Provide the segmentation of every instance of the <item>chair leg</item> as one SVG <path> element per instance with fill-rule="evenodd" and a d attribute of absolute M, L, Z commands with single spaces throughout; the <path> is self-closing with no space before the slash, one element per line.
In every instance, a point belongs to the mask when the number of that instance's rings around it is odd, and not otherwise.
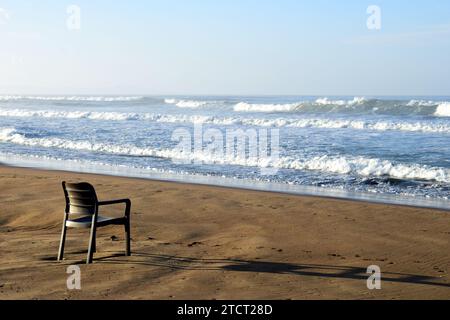
<path fill-rule="evenodd" d="M 125 224 L 126 243 L 126 256 L 131 256 L 131 241 L 130 226 L 130 222 L 128 218 L 127 221 Z"/>
<path fill-rule="evenodd" d="M 87 263 L 88 264 L 92 263 L 93 259 L 94 250 L 95 250 L 96 227 L 94 223 L 93 223 L 91 228 L 89 245 L 86 264 Z"/>
<path fill-rule="evenodd" d="M 67 230 L 66 223 L 66 219 L 64 219 L 64 221 L 62 229 L 60 243 L 57 260 L 60 261 L 63 259 L 64 253 L 65 242 Z"/>

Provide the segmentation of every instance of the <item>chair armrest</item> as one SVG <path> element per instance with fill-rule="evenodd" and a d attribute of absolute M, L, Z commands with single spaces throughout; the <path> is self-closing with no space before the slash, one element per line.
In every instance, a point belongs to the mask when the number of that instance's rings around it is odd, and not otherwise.
<path fill-rule="evenodd" d="M 98 207 L 103 206 L 119 204 L 123 204 L 122 203 L 126 204 L 125 212 L 125 216 L 128 218 L 130 216 L 131 206 L 131 200 L 129 199 L 119 199 L 119 200 L 101 201 L 97 203 Z"/>
<path fill-rule="evenodd" d="M 125 203 L 126 204 L 131 204 L 131 200 L 129 199 L 120 199 L 118 200 L 102 201 L 98 202 L 98 206 L 112 205 L 117 204 Z"/>

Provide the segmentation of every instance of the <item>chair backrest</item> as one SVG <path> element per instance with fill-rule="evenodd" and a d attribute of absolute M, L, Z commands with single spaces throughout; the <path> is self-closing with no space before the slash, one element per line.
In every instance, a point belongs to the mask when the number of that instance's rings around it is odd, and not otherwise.
<path fill-rule="evenodd" d="M 91 184 L 87 183 L 69 183 L 63 182 L 62 184 L 65 196 L 66 202 L 66 213 L 76 215 L 94 215 L 97 209 L 97 205 L 98 201 L 96 193 L 94 188 Z"/>

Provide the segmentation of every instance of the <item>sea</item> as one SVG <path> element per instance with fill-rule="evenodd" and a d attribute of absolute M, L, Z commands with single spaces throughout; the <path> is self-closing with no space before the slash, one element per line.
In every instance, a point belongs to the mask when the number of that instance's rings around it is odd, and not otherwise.
<path fill-rule="evenodd" d="M 450 209 L 450 97 L 415 97 L 221 96 L 86 96 L 0 95 L 0 163 L 19 166 L 106 174 L 163 180 L 188 182 L 262 190 L 336 197 L 443 208 Z M 230 132 L 244 134 L 248 144 L 243 152 L 229 151 L 233 144 L 227 144 Z M 250 155 L 251 140 L 261 144 L 265 136 L 269 142 L 267 154 Z M 192 149 L 180 149 L 180 132 L 192 135 Z M 210 146 L 214 141 L 215 148 L 212 153 Z"/>

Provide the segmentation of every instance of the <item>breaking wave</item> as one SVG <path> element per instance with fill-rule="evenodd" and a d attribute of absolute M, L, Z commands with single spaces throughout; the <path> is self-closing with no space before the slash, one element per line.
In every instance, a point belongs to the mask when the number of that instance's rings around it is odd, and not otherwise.
<path fill-rule="evenodd" d="M 370 99 L 363 97 L 356 97 L 350 100 L 332 100 L 328 98 L 320 98 L 313 101 L 302 101 L 293 103 L 279 104 L 268 104 L 241 102 L 234 105 L 233 110 L 237 112 L 270 113 L 286 112 L 297 113 L 332 113 L 388 115 L 418 115 L 441 116 L 446 116 L 450 113 L 449 108 L 450 102 L 442 102 L 419 100 L 401 101 L 403 100 L 390 100 Z"/>
<path fill-rule="evenodd" d="M 450 183 L 450 169 L 426 166 L 415 164 L 394 163 L 388 160 L 361 157 L 345 156 L 330 156 L 326 155 L 302 159 L 291 157 L 270 158 L 264 157 L 260 158 L 256 157 L 239 157 L 222 153 L 190 152 L 185 152 L 175 149 L 156 149 L 131 145 L 120 145 L 104 143 L 95 143 L 88 141 L 74 141 L 57 138 L 31 138 L 19 133 L 13 128 L 2 128 L 0 132 L 0 142 L 17 144 L 21 145 L 86 151 L 129 156 L 152 157 L 177 160 L 187 163 L 198 161 L 215 164 L 247 166 L 254 167 L 317 171 L 348 175 L 350 174 L 367 177 L 389 177 L 400 179 L 431 181 Z"/>
<path fill-rule="evenodd" d="M 82 119 L 119 121 L 122 120 L 136 120 L 144 118 L 137 113 L 104 112 L 78 111 L 67 111 L 45 110 L 37 110 L 15 109 L 0 109 L 0 117 L 32 117 L 53 118 Z"/>
<path fill-rule="evenodd" d="M 292 112 L 300 109 L 303 107 L 302 103 L 284 104 L 252 104 L 244 102 L 240 102 L 234 106 L 234 111 L 239 112 Z"/>
<path fill-rule="evenodd" d="M 284 104 L 254 104 L 243 102 L 238 103 L 234 107 L 234 111 L 239 112 L 292 112 L 299 111 L 308 107 L 333 106 L 341 107 L 344 106 L 354 106 L 361 105 L 368 101 L 370 101 L 363 97 L 356 97 L 351 100 L 331 100 L 328 98 L 319 98 L 313 102 L 309 101 L 305 101 L 301 102 Z"/>
<path fill-rule="evenodd" d="M 207 105 L 208 105 L 209 102 L 205 101 L 187 100 L 170 99 L 166 99 L 163 101 L 167 104 L 171 104 L 176 106 L 180 108 L 191 108 L 193 109 L 203 107 Z"/>
<path fill-rule="evenodd" d="M 441 117 L 450 117 L 450 103 L 441 103 L 437 108 L 435 115 Z"/>
<path fill-rule="evenodd" d="M 315 104 L 320 105 L 329 105 L 346 106 L 346 105 L 350 106 L 359 105 L 364 103 L 368 101 L 369 100 L 363 97 L 356 97 L 352 100 L 347 100 L 349 101 L 343 100 L 330 100 L 327 98 L 320 98 L 315 101 Z"/>
<path fill-rule="evenodd" d="M 49 118 L 72 119 L 84 119 L 108 121 L 122 121 L 133 120 L 150 121 L 164 123 L 197 123 L 217 125 L 241 125 L 283 128 L 283 127 L 306 128 L 339 129 L 369 130 L 382 131 L 398 131 L 413 132 L 436 133 L 450 133 L 450 122 L 434 120 L 432 121 L 396 120 L 359 120 L 349 119 L 303 118 L 299 119 L 279 118 L 272 119 L 262 118 L 226 117 L 199 115 L 167 115 L 147 113 L 96 112 L 84 111 L 29 110 L 23 109 L 0 109 L 0 117 L 34 117 Z M 447 109 L 443 108 L 439 112 L 445 112 L 450 110 L 447 104 Z"/>
<path fill-rule="evenodd" d="M 309 170 L 327 172 L 341 174 L 354 174 L 366 177 L 379 177 L 386 176 L 398 179 L 413 180 L 435 181 L 447 183 L 450 182 L 450 169 L 432 167 L 415 164 L 397 164 L 387 160 L 359 157 L 331 156 L 324 155 L 324 156 L 303 160 L 288 158 L 279 159 L 280 164 L 276 164 L 277 167 L 300 170 Z"/>
<path fill-rule="evenodd" d="M 430 101 L 422 100 L 410 100 L 407 104 L 407 106 L 423 106 L 428 107 L 435 106 L 438 104 L 434 101 L 428 100 Z"/>

